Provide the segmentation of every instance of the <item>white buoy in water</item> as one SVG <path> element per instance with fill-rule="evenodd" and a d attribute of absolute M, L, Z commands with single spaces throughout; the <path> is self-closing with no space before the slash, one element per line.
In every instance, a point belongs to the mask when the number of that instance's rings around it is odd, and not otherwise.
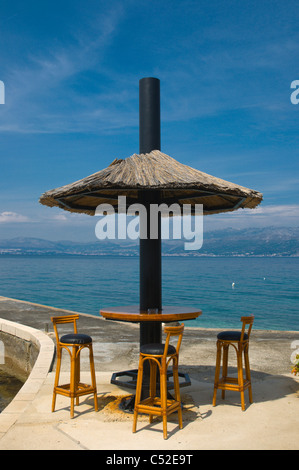
<path fill-rule="evenodd" d="M 233 289 L 235 287 L 235 283 L 233 281 L 232 286 Z"/>

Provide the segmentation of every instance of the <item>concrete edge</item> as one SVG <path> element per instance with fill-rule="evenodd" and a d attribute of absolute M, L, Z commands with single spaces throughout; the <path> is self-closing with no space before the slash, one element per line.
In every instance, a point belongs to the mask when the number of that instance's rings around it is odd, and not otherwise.
<path fill-rule="evenodd" d="M 37 303 L 25 300 L 13 298 L 2 296 L 0 296 L 0 301 L 9 301 L 26 304 L 31 305 L 38 307 L 45 308 L 49 310 L 58 311 L 69 314 L 77 314 L 93 318 L 98 318 L 102 320 L 104 320 L 104 318 L 99 315 L 98 317 L 94 315 L 86 313 L 75 311 L 57 307 L 54 307 L 49 305 Z"/>
<path fill-rule="evenodd" d="M 0 414 L 0 439 L 17 420 L 37 394 L 46 379 L 48 374 L 52 367 L 55 356 L 55 344 L 51 338 L 41 331 L 24 325 L 0 318 L 0 331 L 10 334 L 24 340 L 29 341 L 36 345 L 39 349 L 38 357 L 28 378 L 13 400 L 9 404 Z"/>

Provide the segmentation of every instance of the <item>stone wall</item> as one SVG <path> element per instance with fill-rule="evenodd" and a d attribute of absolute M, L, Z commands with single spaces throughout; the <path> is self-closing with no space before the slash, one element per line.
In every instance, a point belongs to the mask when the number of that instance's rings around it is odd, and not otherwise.
<path fill-rule="evenodd" d="M 39 352 L 38 346 L 31 341 L 25 339 L 6 332 L 0 331 L 0 369 L 24 381 L 25 381 L 30 374 L 38 356 Z"/>

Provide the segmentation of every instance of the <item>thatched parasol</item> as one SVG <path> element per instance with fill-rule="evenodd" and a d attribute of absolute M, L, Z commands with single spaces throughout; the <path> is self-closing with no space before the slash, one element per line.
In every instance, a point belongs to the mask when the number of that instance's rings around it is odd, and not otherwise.
<path fill-rule="evenodd" d="M 262 194 L 258 192 L 207 174 L 183 164 L 158 150 L 154 150 L 146 154 L 135 154 L 125 159 L 116 159 L 106 168 L 76 182 L 48 191 L 41 196 L 40 203 L 51 207 L 56 206 L 69 211 L 94 215 L 97 205 L 104 203 L 108 203 L 115 207 L 117 213 L 118 195 L 126 196 L 127 205 L 138 202 L 140 191 L 145 190 L 159 190 L 161 202 L 169 204 L 178 203 L 181 207 L 185 204 L 203 204 L 204 214 L 213 214 L 231 211 L 241 208 L 255 208 L 262 200 Z"/>
<path fill-rule="evenodd" d="M 148 210 L 151 204 L 164 203 L 170 205 L 176 203 L 181 207 L 185 204 L 191 205 L 194 214 L 195 204 L 203 204 L 203 214 L 214 214 L 236 210 L 240 208 L 255 208 L 262 200 L 262 194 L 258 192 L 207 174 L 183 164 L 160 151 L 160 80 L 150 77 L 141 79 L 139 83 L 139 153 L 124 159 L 116 159 L 106 168 L 100 171 L 73 183 L 46 192 L 40 198 L 41 203 L 51 207 L 56 206 L 68 211 L 94 215 L 98 205 L 105 203 L 112 205 L 118 212 L 118 196 L 126 196 L 127 206 L 137 202 L 143 204 Z M 140 239 L 140 309 L 157 308 L 162 309 L 161 278 L 161 223 L 159 229 L 158 240 L 150 238 L 150 219 L 147 223 L 148 234 L 147 239 Z"/>

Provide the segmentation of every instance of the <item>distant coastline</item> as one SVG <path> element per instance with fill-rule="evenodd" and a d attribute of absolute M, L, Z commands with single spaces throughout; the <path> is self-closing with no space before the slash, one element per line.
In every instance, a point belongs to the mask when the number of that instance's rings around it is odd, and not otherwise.
<path fill-rule="evenodd" d="M 219 230 L 205 233 L 202 247 L 199 251 L 184 250 L 184 240 L 162 240 L 162 256 L 177 257 L 290 257 L 299 257 L 299 228 L 273 227 L 234 230 L 233 229 Z M 19 237 L 11 239 L 0 240 L 0 256 L 7 256 L 119 256 L 132 257 L 139 256 L 139 241 L 125 240 L 99 240 L 87 242 L 61 241 L 53 241 L 30 237 Z"/>

